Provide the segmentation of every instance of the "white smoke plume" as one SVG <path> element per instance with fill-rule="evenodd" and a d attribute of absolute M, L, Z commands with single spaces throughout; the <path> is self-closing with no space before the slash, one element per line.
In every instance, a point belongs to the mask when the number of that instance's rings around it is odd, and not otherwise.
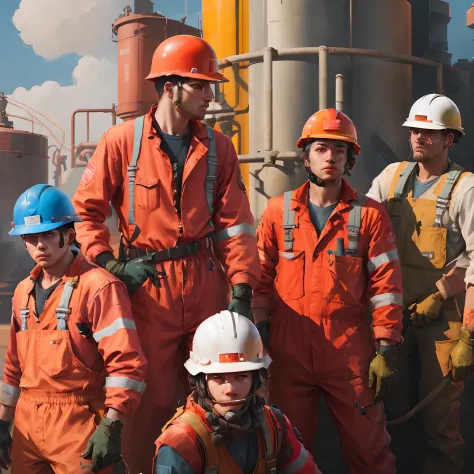
<path fill-rule="evenodd" d="M 75 53 L 81 56 L 72 74 L 73 85 L 63 86 L 56 82 L 48 81 L 30 89 L 18 88 L 11 94 L 11 98 L 21 102 L 40 112 L 63 128 L 66 132 L 65 147 L 70 148 L 70 127 L 72 111 L 79 108 L 111 108 L 113 102 L 117 105 L 117 76 L 116 55 L 117 47 L 111 37 L 111 26 L 129 2 L 128 0 L 22 0 L 12 20 L 24 43 L 32 47 L 36 54 L 51 60 L 68 53 Z M 90 120 L 90 141 L 97 141 L 103 133 L 111 124 L 111 114 L 92 114 Z M 86 140 L 85 115 L 78 115 L 76 121 L 76 144 Z M 47 135 L 50 144 L 59 145 L 47 130 L 41 127 L 35 126 L 35 132 Z M 31 131 L 31 124 L 14 118 L 15 128 Z M 13 106 L 12 100 L 6 111 L 13 114 L 26 116 L 26 113 Z M 48 123 L 56 138 L 62 141 L 62 131 Z M 71 155 L 63 149 L 63 154 Z M 50 178 L 52 175 L 52 167 L 50 166 Z M 38 115 L 39 120 L 45 119 Z"/>

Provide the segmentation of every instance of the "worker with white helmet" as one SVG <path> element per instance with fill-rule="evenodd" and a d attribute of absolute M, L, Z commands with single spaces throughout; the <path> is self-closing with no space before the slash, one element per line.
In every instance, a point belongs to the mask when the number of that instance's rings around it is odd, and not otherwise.
<path fill-rule="evenodd" d="M 453 378 L 442 392 L 426 406 L 424 424 L 428 437 L 429 449 L 422 468 L 418 467 L 412 456 L 407 456 L 407 444 L 396 447 L 399 441 L 409 442 L 410 426 L 406 425 L 391 431 L 393 439 L 392 448 L 397 456 L 399 472 L 406 474 L 413 472 L 452 474 L 460 472 L 463 463 L 462 440 L 459 430 L 459 408 L 464 379 L 474 368 L 474 176 L 449 159 L 449 149 L 464 136 L 459 109 L 454 102 L 441 94 L 428 94 L 415 102 L 403 126 L 408 128 L 413 160 L 389 165 L 374 181 L 367 195 L 387 205 L 394 226 L 399 256 L 402 266 L 406 328 L 405 339 L 399 350 L 399 390 L 391 392 L 385 403 L 389 415 L 396 417 L 409 410 L 419 399 L 428 394 L 447 378 Z M 421 394 L 417 398 L 419 378 L 413 376 L 414 357 L 418 352 L 421 371 Z M 467 285 L 466 302 L 463 315 L 460 309 Z M 419 439 L 413 444 L 419 447 Z"/>
<path fill-rule="evenodd" d="M 272 473 L 316 474 L 320 473 L 311 455 L 303 446 L 296 431 L 278 408 L 265 406 L 265 400 L 257 394 L 260 384 L 260 370 L 268 368 L 271 361 L 264 353 L 262 341 L 255 325 L 246 318 L 236 313 L 226 310 L 208 318 L 197 328 L 193 341 L 193 347 L 185 366 L 190 375 L 190 384 L 193 392 L 188 398 L 185 407 L 179 408 L 176 414 L 166 426 L 157 441 L 157 453 L 154 464 L 154 473 L 185 474 L 212 473 L 232 474 L 252 472 L 257 474 Z"/>

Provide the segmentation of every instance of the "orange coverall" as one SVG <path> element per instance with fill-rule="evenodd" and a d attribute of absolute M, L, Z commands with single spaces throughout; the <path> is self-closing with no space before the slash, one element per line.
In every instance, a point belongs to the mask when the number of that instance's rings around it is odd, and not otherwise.
<path fill-rule="evenodd" d="M 260 275 L 260 270 L 252 215 L 241 177 L 236 153 L 230 139 L 215 130 L 217 169 L 214 190 L 214 213 L 210 217 L 205 192 L 205 179 L 208 172 L 207 157 L 209 140 L 205 125 L 198 121 L 191 121 L 193 134 L 183 173 L 181 215 L 177 213 L 174 201 L 175 184 L 170 160 L 160 147 L 160 140 L 152 125 L 153 107 L 145 120 L 135 185 L 135 220 L 141 231 L 133 245 L 141 249 L 160 250 L 200 240 L 212 235 L 212 246 L 184 258 L 165 261 L 156 268 L 166 273 L 167 277 L 161 280 L 161 288 L 156 288 L 149 279 L 130 298 L 140 340 L 148 362 L 147 389 L 140 407 L 131 424 L 130 438 L 124 442 L 124 456 L 132 473 L 147 472 L 151 469 L 154 454 L 154 444 L 164 424 L 170 419 L 179 401 L 183 402 L 189 390 L 184 363 L 188 358 L 194 332 L 198 325 L 209 316 L 228 307 L 230 296 L 229 284 L 247 283 L 255 289 Z M 127 171 L 133 152 L 134 125 L 132 120 L 111 128 L 105 133 L 84 173 L 84 177 L 73 199 L 74 207 L 84 221 L 76 225 L 78 240 L 84 253 L 93 260 L 103 251 L 111 251 L 109 230 L 103 223 L 109 212 L 109 200 L 117 212 L 120 230 L 126 243 L 131 239 L 136 226 L 128 224 L 130 198 Z"/>
<path fill-rule="evenodd" d="M 114 409 L 129 417 L 138 408 L 145 385 L 146 362 L 141 350 L 125 286 L 106 271 L 85 261 L 84 257 L 78 255 L 67 271 L 61 282 L 46 302 L 43 313 L 37 318 L 35 312 L 34 286 L 42 271 L 39 266 L 35 267 L 30 276 L 18 285 L 13 296 L 12 319 L 9 344 L 5 359 L 4 374 L 0 402 L 8 406 L 16 406 L 11 457 L 13 474 L 47 474 L 52 473 L 65 474 L 89 473 L 89 461 L 80 457 L 100 418 L 98 411 L 105 407 Z M 61 330 L 57 311 L 70 283 L 75 282 L 69 303 L 70 313 L 66 315 L 66 329 Z"/>
<path fill-rule="evenodd" d="M 374 337 L 400 342 L 402 323 L 402 279 L 391 222 L 383 206 L 369 198 L 361 206 L 360 228 L 356 248 L 357 256 L 337 255 L 337 239 L 343 239 L 345 249 L 350 248 L 348 222 L 353 200 L 357 202 L 357 193 L 343 180 L 341 199 L 318 238 L 307 208 L 309 186 L 308 182 L 293 192 L 288 208 L 295 211 L 292 252 L 285 250 L 284 219 L 284 196 L 270 200 L 257 229 L 258 246 L 262 269 L 262 277 L 253 299 L 252 306 L 270 310 L 270 355 L 273 360 L 270 370 L 269 391 L 271 403 L 279 406 L 301 433 L 306 446 L 310 447 L 317 430 L 317 413 L 319 398 L 323 394 L 333 415 L 351 474 L 387 474 L 395 472 L 394 459 L 388 448 L 390 439 L 383 424 L 374 423 L 384 418 L 381 404 L 367 409 L 368 417 L 362 415 L 354 406 L 354 400 L 361 406 L 370 406 L 374 396 L 374 389 L 368 387 L 368 369 L 375 352 Z M 369 304 L 372 310 L 373 324 L 372 332 L 366 315 Z"/>
<path fill-rule="evenodd" d="M 242 474 L 242 470 L 237 465 L 227 450 L 225 446 L 215 446 L 212 442 L 211 437 L 212 429 L 206 420 L 206 412 L 189 397 L 186 406 L 179 410 L 166 429 L 156 442 L 157 454 L 162 445 L 170 446 L 190 465 L 195 473 L 205 472 L 207 466 L 217 467 L 217 472 L 224 474 Z M 265 474 L 269 472 L 277 472 L 281 474 L 321 474 L 311 455 L 299 441 L 288 419 L 281 413 L 281 420 L 270 407 L 265 406 L 265 420 L 257 431 L 258 437 L 258 462 L 253 474 Z M 161 472 L 156 465 L 154 472 Z M 272 465 L 277 471 L 270 471 Z"/>

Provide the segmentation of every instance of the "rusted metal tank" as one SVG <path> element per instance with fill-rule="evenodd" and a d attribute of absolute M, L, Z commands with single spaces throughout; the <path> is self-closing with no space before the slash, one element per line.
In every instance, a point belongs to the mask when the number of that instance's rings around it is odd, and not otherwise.
<path fill-rule="evenodd" d="M 0 98 L 0 160 L 2 172 L 0 174 L 0 311 L 0 322 L 4 323 L 10 321 L 11 311 L 10 302 L 13 290 L 18 282 L 27 276 L 33 266 L 33 262 L 26 251 L 22 240 L 17 237 L 11 237 L 7 234 L 11 228 L 13 209 L 15 202 L 24 191 L 35 184 L 48 182 L 48 142 L 46 137 L 42 135 L 13 129 L 13 123 L 9 121 L 5 113 L 6 103 L 5 99 Z"/>
<path fill-rule="evenodd" d="M 156 94 L 153 83 L 144 79 L 148 75 L 153 54 L 157 46 L 168 37 L 180 34 L 186 34 L 201 37 L 201 31 L 182 22 L 169 19 L 159 14 L 152 13 L 150 14 L 128 14 L 118 19 L 113 26 L 113 33 L 117 36 L 118 54 L 118 100 L 117 115 L 125 121 L 147 113 L 153 103 L 156 103 Z"/>

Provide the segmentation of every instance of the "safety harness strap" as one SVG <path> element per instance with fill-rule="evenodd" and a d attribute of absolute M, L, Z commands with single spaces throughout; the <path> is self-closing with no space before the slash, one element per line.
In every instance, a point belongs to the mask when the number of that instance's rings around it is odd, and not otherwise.
<path fill-rule="evenodd" d="M 284 252 L 293 252 L 293 232 L 296 226 L 295 223 L 295 210 L 291 210 L 290 207 L 293 191 L 288 191 L 284 193 L 284 214 L 283 218 L 284 240 Z"/>
<path fill-rule="evenodd" d="M 434 227 L 442 227 L 442 218 L 444 214 L 447 210 L 449 206 L 451 195 L 455 186 L 457 182 L 461 176 L 464 170 L 460 167 L 456 167 L 456 168 L 449 171 L 444 185 L 442 190 L 440 194 L 438 195 L 436 203 L 436 213 Z"/>
<path fill-rule="evenodd" d="M 205 474 L 217 473 L 218 462 L 218 458 L 216 450 L 217 448 L 212 444 L 211 433 L 209 429 L 200 418 L 198 415 L 190 411 L 186 411 L 180 416 L 180 420 L 190 425 L 197 434 L 204 445 L 205 455 L 205 463 L 206 467 Z"/>
<path fill-rule="evenodd" d="M 57 330 L 67 330 L 67 325 L 66 320 L 67 316 L 71 313 L 71 309 L 69 306 L 72 295 L 78 279 L 78 277 L 75 277 L 65 283 L 61 297 L 59 305 L 56 310 L 57 324 Z"/>
<path fill-rule="evenodd" d="M 356 257 L 358 254 L 358 242 L 360 233 L 361 223 L 361 216 L 362 208 L 366 201 L 366 196 L 357 194 L 357 199 L 351 202 L 352 208 L 349 213 L 348 220 L 347 228 L 348 232 L 348 247 L 344 254 Z"/>
<path fill-rule="evenodd" d="M 403 196 L 405 191 L 405 188 L 411 176 L 414 171 L 416 164 L 416 162 L 407 162 L 405 167 L 400 174 L 398 182 L 394 191 L 394 197 L 399 198 Z"/>
<path fill-rule="evenodd" d="M 137 238 L 140 232 L 140 229 L 135 221 L 134 196 L 136 174 L 138 169 L 137 165 L 140 153 L 142 139 L 143 133 L 145 116 L 140 116 L 134 120 L 134 137 L 132 158 L 130 164 L 127 168 L 129 189 L 129 204 L 128 225 L 136 225 L 132 236 L 129 242 L 129 246 Z"/>
<path fill-rule="evenodd" d="M 214 226 L 212 222 L 213 209 L 214 199 L 214 192 L 216 181 L 218 160 L 216 148 L 216 143 L 214 135 L 212 128 L 206 125 L 206 128 L 209 140 L 209 147 L 207 157 L 207 174 L 205 178 L 205 191 L 208 208 L 210 216 L 209 226 L 213 228 Z"/>

